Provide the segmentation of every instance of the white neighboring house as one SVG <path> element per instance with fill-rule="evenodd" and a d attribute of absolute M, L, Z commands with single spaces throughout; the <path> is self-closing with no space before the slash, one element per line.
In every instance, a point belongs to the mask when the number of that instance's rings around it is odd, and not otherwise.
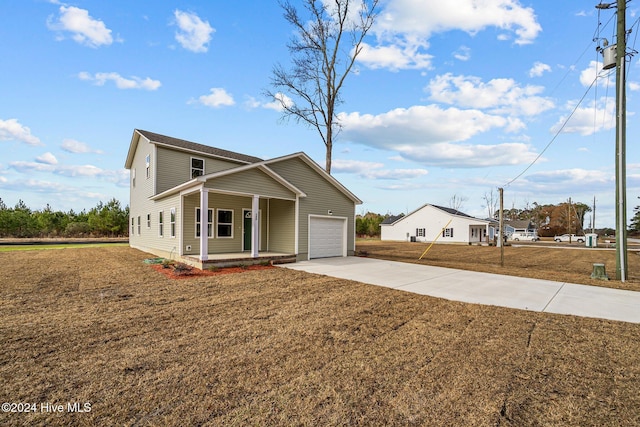
<path fill-rule="evenodd" d="M 494 241 L 494 229 L 492 220 L 479 219 L 466 214 L 455 209 L 438 206 L 430 204 L 426 204 L 407 215 L 399 217 L 391 217 L 381 223 L 381 240 L 394 241 L 406 241 L 431 242 L 436 240 L 440 243 L 468 243 Z"/>

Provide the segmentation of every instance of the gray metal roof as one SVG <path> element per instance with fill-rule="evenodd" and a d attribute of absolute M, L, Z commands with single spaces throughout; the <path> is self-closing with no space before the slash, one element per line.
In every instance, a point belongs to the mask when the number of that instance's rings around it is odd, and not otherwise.
<path fill-rule="evenodd" d="M 175 148 L 209 154 L 215 156 L 238 161 L 245 163 L 256 163 L 264 160 L 257 157 L 247 155 L 197 143 L 163 135 L 143 130 L 137 129 L 135 130 L 152 142 L 175 147 Z"/>

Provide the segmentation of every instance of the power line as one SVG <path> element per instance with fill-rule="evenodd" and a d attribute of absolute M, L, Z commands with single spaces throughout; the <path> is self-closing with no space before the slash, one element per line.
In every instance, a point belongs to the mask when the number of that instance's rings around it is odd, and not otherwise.
<path fill-rule="evenodd" d="M 562 131 L 564 129 L 568 122 L 575 113 L 584 100 L 587 95 L 597 80 L 599 76 L 596 76 L 572 111 L 570 115 L 565 120 L 562 125 L 553 137 L 545 147 L 538 155 L 523 171 L 510 181 L 503 187 L 507 187 L 521 177 L 525 173 L 534 165 L 557 138 Z"/>

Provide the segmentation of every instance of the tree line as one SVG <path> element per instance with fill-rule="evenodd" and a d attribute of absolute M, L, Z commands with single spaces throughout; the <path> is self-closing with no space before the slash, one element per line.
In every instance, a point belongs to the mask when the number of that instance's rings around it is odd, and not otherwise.
<path fill-rule="evenodd" d="M 71 210 L 67 212 L 53 210 L 48 204 L 43 210 L 32 210 L 21 200 L 12 208 L 8 207 L 0 198 L 0 237 L 7 238 L 86 237 L 128 237 L 129 206 L 123 208 L 118 200 L 113 198 L 106 203 L 100 202 L 93 208 L 88 211 L 83 210 L 78 213 Z"/>

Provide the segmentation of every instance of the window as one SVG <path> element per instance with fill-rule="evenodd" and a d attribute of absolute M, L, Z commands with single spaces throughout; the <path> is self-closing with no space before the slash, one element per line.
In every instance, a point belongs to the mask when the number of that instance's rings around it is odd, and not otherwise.
<path fill-rule="evenodd" d="M 212 239 L 213 236 L 213 209 L 207 209 L 207 236 Z M 200 217 L 201 211 L 199 207 L 197 207 L 196 212 L 195 225 L 196 223 L 195 234 L 196 238 L 200 238 L 201 228 L 201 224 Z"/>
<path fill-rule="evenodd" d="M 150 229 L 151 227 L 151 214 L 147 214 L 147 229 Z"/>
<path fill-rule="evenodd" d="M 163 219 L 163 211 L 160 211 L 158 214 L 158 227 L 159 236 L 162 237 L 163 237 L 163 224 L 164 226 Z"/>
<path fill-rule="evenodd" d="M 175 239 L 176 235 L 176 210 L 175 208 L 171 208 L 170 215 L 170 237 Z"/>
<path fill-rule="evenodd" d="M 233 238 L 233 211 L 231 210 L 218 209 L 217 214 L 217 238 Z"/>
<path fill-rule="evenodd" d="M 132 169 L 131 174 L 132 186 L 135 187 L 136 175 L 136 168 Z"/>
<path fill-rule="evenodd" d="M 145 164 L 146 178 L 149 179 L 150 177 L 150 155 L 147 155 L 145 159 Z"/>
<path fill-rule="evenodd" d="M 425 237 L 426 235 L 426 229 L 424 228 L 417 228 L 416 231 L 416 236 L 419 237 Z"/>
<path fill-rule="evenodd" d="M 135 221 L 134 217 L 131 217 L 131 230 L 130 234 L 132 237 L 135 233 Z"/>
<path fill-rule="evenodd" d="M 453 237 L 453 228 L 447 228 L 443 230 L 443 232 L 442 236 L 445 237 Z"/>
<path fill-rule="evenodd" d="M 204 175 L 204 159 L 196 158 L 192 157 L 191 160 L 191 177 L 192 179 L 197 177 L 200 176 Z"/>
<path fill-rule="evenodd" d="M 141 217 L 139 216 L 137 216 L 137 234 L 140 235 L 141 233 Z"/>

